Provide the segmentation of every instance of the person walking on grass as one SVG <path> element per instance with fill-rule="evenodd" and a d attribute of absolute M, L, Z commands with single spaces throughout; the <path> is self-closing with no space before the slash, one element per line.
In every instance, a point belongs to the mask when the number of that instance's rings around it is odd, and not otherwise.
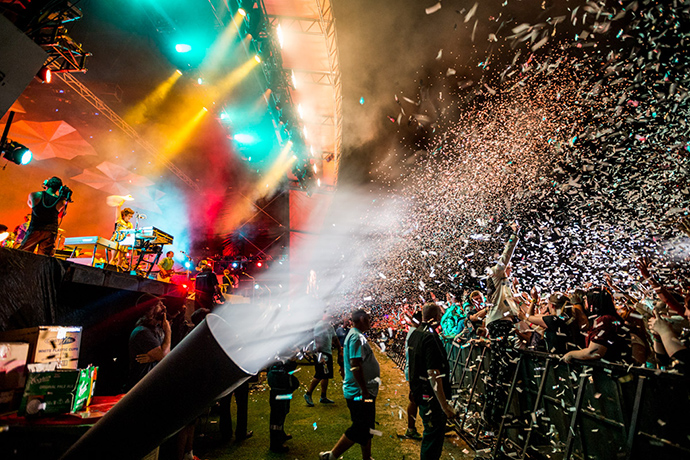
<path fill-rule="evenodd" d="M 361 445 L 362 460 L 371 460 L 371 450 L 372 432 L 375 427 L 375 402 L 379 387 L 380 379 L 380 367 L 366 338 L 363 333 L 370 329 L 370 317 L 366 311 L 359 309 L 352 313 L 353 328 L 349 331 L 345 341 L 344 349 L 345 375 L 343 382 L 343 391 L 350 414 L 352 424 L 345 432 L 330 451 L 319 453 L 319 460 L 333 460 L 337 459 L 356 443 Z"/>
<path fill-rule="evenodd" d="M 344 377 L 342 347 L 338 339 L 334 329 L 329 320 L 329 315 L 325 312 L 322 320 L 317 323 L 314 329 L 314 349 L 317 359 L 315 366 L 315 373 L 308 390 L 304 396 L 307 406 L 313 407 L 314 403 L 312 399 L 313 392 L 320 383 L 321 389 L 321 396 L 319 402 L 322 404 L 332 404 L 335 402 L 327 397 L 327 393 L 329 381 L 334 375 L 332 350 L 334 346 L 338 349 L 338 361 L 340 369 L 341 378 Z"/>

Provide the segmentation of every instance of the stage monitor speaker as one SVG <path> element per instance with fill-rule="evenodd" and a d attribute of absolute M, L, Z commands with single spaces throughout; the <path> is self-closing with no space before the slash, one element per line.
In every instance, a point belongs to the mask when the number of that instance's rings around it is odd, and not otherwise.
<path fill-rule="evenodd" d="M 46 61 L 47 53 L 39 46 L 13 25 L 7 18 L 0 13 L 0 118 L 2 118 L 28 85 Z"/>

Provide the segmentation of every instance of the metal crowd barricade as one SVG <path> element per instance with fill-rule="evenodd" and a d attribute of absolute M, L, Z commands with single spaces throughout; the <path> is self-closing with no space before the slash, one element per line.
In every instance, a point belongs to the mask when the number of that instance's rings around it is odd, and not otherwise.
<path fill-rule="evenodd" d="M 597 361 L 583 361 L 567 364 L 560 360 L 560 356 L 517 349 L 516 370 L 510 382 L 502 382 L 510 388 L 503 418 L 497 432 L 491 433 L 481 417 L 485 403 L 485 382 L 491 357 L 489 340 L 479 339 L 462 344 L 447 341 L 446 346 L 451 372 L 452 398 L 460 415 L 454 422 L 456 431 L 480 456 L 497 459 L 600 460 L 690 460 L 690 378 L 668 372 Z M 402 346 L 391 347 L 386 351 L 399 367 L 405 368 L 404 340 Z"/>
<path fill-rule="evenodd" d="M 489 341 L 477 340 L 464 344 L 446 343 L 451 370 L 452 396 L 460 415 L 455 423 L 457 432 L 476 450 L 492 458 L 595 459 L 690 459 L 690 380 L 670 373 L 597 361 L 566 364 L 556 355 L 519 350 L 515 373 L 511 382 L 502 382 L 510 388 L 503 418 L 497 433 L 486 433 L 487 428 L 482 420 L 484 384 L 490 358 Z"/>

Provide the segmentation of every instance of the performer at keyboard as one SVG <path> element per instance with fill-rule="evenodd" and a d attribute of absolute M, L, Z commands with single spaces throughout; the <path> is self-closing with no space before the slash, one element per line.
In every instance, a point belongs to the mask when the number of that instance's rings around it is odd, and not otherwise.
<path fill-rule="evenodd" d="M 125 208 L 121 210 L 121 204 L 116 207 L 116 220 L 113 233 L 111 240 L 116 242 L 120 242 L 126 238 L 126 230 L 130 230 L 134 228 L 134 226 L 131 220 L 135 213 L 131 208 Z M 123 268 L 125 268 L 127 264 L 126 255 L 126 251 L 117 251 L 112 262 L 112 263 Z M 124 198 L 122 202 L 124 204 Z"/>
<path fill-rule="evenodd" d="M 158 263 L 159 271 L 157 278 L 159 281 L 170 282 L 173 274 L 174 274 L 174 258 L 173 260 L 174 252 L 172 251 L 168 251 L 165 258 Z"/>
<path fill-rule="evenodd" d="M 28 204 L 32 209 L 31 220 L 25 235 L 19 248 L 26 251 L 33 252 L 38 248 L 38 253 L 50 256 L 54 254 L 56 239 L 58 235 L 58 219 L 65 215 L 66 204 L 72 194 L 67 187 L 63 189 L 62 179 L 53 177 L 43 182 L 44 191 L 30 193 L 28 199 Z M 69 195 L 61 193 L 61 190 L 69 191 Z"/>

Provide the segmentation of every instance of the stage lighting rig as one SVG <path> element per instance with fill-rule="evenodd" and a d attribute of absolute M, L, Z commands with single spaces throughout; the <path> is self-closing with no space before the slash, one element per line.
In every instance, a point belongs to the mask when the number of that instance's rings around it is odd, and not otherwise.
<path fill-rule="evenodd" d="M 39 79 L 44 83 L 50 84 L 52 80 L 52 73 L 49 67 L 45 66 L 43 66 L 39 71 L 35 77 Z"/>
<path fill-rule="evenodd" d="M 0 148 L 2 157 L 18 165 L 25 165 L 31 162 L 33 155 L 29 148 L 23 145 L 8 139 Z"/>
<path fill-rule="evenodd" d="M 0 139 L 0 156 L 19 165 L 25 165 L 32 161 L 33 155 L 31 151 L 27 147 L 23 145 L 8 139 L 8 135 L 14 118 L 15 112 L 10 110 L 4 130 Z"/>
<path fill-rule="evenodd" d="M 0 9 L 3 13 L 12 20 L 17 27 L 49 54 L 45 66 L 55 72 L 86 72 L 86 58 L 92 55 L 83 49 L 82 45 L 78 43 L 69 36 L 65 24 L 76 21 L 82 18 L 82 11 L 71 2 L 66 0 L 59 0 L 48 2 L 28 2 L 28 6 L 17 2 L 3 3 Z"/>

